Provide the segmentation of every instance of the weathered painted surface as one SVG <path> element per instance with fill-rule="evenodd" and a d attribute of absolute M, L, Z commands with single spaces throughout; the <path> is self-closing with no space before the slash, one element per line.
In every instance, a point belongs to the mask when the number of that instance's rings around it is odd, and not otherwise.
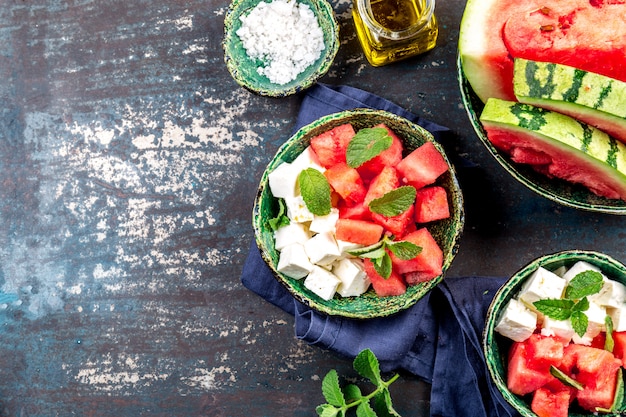
<path fill-rule="evenodd" d="M 235 85 L 225 67 L 220 43 L 227 1 L 5 0 L 0 10 L 0 296 L 0 416 L 140 416 L 273 416 L 314 415 L 314 407 L 321 402 L 321 378 L 333 367 L 350 376 L 350 362 L 295 340 L 291 318 L 241 287 L 238 277 L 251 237 L 251 208 L 257 182 L 265 164 L 292 130 L 300 98 L 270 99 L 256 96 Z M 456 44 L 463 0 L 444 1 L 436 5 L 442 27 L 438 48 L 426 55 L 388 67 L 371 68 L 362 55 L 353 32 L 348 0 L 333 2 L 341 25 L 342 49 L 324 82 L 348 84 L 380 94 L 421 115 L 451 127 L 459 136 L 454 151 L 479 165 L 462 177 L 468 205 L 467 228 L 451 274 L 509 275 L 528 260 L 544 253 L 569 248 L 599 249 L 624 260 L 625 225 L 621 218 L 576 212 L 540 199 L 505 175 L 476 140 L 462 108 L 455 76 Z M 392 390 L 402 415 L 427 415 L 427 386 L 405 374 Z"/>

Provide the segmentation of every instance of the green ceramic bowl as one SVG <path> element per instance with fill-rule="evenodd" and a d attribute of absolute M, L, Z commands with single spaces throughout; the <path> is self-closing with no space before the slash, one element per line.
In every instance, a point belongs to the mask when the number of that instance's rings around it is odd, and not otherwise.
<path fill-rule="evenodd" d="M 460 57 L 457 57 L 457 73 L 463 104 L 467 112 L 470 121 L 479 139 L 489 152 L 503 168 L 517 180 L 530 189 L 540 195 L 562 205 L 582 210 L 620 215 L 626 215 L 626 201 L 608 199 L 595 195 L 583 186 L 574 184 L 558 179 L 552 179 L 538 173 L 530 167 L 512 162 L 506 154 L 496 149 L 487 138 L 486 133 L 479 119 L 484 105 L 472 89 L 463 72 Z"/>
<path fill-rule="evenodd" d="M 253 210 L 253 222 L 255 237 L 263 258 L 272 270 L 277 280 L 286 287 L 297 300 L 322 313 L 361 319 L 385 316 L 398 312 L 411 306 L 442 280 L 442 275 L 426 283 L 408 287 L 407 292 L 401 296 L 389 297 L 378 297 L 372 289 L 358 297 L 343 298 L 337 295 L 329 301 L 323 300 L 304 287 L 304 279 L 296 280 L 279 273 L 276 268 L 280 254 L 275 250 L 273 234 L 267 225 L 267 220 L 276 216 L 278 207 L 276 199 L 272 196 L 268 184 L 268 173 L 274 170 L 280 163 L 293 161 L 309 144 L 311 138 L 341 124 L 351 123 L 356 130 L 384 123 L 389 127 L 402 139 L 406 154 L 427 141 L 433 142 L 433 137 L 429 132 L 409 121 L 396 115 L 382 111 L 361 109 L 337 113 L 323 117 L 301 129 L 280 148 L 269 164 L 262 176 Z M 429 230 L 444 252 L 443 272 L 448 269 L 458 249 L 458 241 L 464 225 L 464 214 L 462 194 L 453 168 L 440 145 L 434 141 L 435 146 L 444 156 L 451 169 L 436 182 L 447 189 L 451 208 L 451 218 L 433 223 Z"/>
<path fill-rule="evenodd" d="M 298 75 L 296 79 L 286 84 L 274 84 L 266 77 L 258 73 L 257 68 L 263 64 L 258 60 L 251 59 L 247 54 L 240 39 L 236 33 L 241 26 L 240 16 L 244 15 L 250 11 L 259 3 L 265 0 L 233 0 L 225 16 L 225 33 L 223 44 L 227 68 L 236 82 L 243 87 L 260 95 L 272 97 L 283 97 L 297 93 L 311 86 L 321 77 L 327 73 L 339 49 L 339 28 L 332 7 L 326 0 L 296 0 L 300 3 L 308 5 L 316 16 L 324 34 L 325 49 L 315 63 L 311 65 Z"/>
<path fill-rule="evenodd" d="M 626 266 L 607 255 L 593 251 L 571 250 L 543 256 L 534 260 L 514 274 L 496 293 L 488 310 L 483 336 L 483 347 L 487 365 L 490 374 L 498 389 L 506 400 L 510 404 L 524 416 L 533 417 L 537 415 L 530 410 L 530 403 L 509 391 L 506 382 L 507 355 L 512 342 L 494 331 L 501 313 L 509 300 L 517 295 L 526 279 L 540 266 L 552 271 L 562 266 L 570 267 L 578 261 L 585 261 L 598 267 L 610 278 L 626 285 Z M 591 417 L 595 414 L 570 412 L 569 416 L 580 416 Z"/>

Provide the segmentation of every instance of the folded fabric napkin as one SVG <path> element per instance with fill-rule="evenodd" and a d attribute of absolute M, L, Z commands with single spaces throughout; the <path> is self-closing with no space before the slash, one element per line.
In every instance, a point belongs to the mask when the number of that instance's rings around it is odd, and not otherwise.
<path fill-rule="evenodd" d="M 481 347 L 481 336 L 487 309 L 496 291 L 504 282 L 504 278 L 479 277 L 447 278 L 413 306 L 392 316 L 367 320 L 357 320 L 321 314 L 297 301 L 275 278 L 261 257 L 257 244 L 253 241 L 240 278 L 244 285 L 267 301 L 295 316 L 295 336 L 313 345 L 353 359 L 362 349 L 370 348 L 378 358 L 383 371 L 406 370 L 431 384 L 430 416 L 457 416 L 494 417 L 519 415 L 505 401 L 489 377 Z M 360 108 L 382 109 L 402 116 L 429 130 L 438 141 L 449 140 L 449 129 L 419 117 L 376 95 L 351 87 L 318 84 L 307 91 L 303 98 L 295 130 L 325 115 L 339 111 Z"/>

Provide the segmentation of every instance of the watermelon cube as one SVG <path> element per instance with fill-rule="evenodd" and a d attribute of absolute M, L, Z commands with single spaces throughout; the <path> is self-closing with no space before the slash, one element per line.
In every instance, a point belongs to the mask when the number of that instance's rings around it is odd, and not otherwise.
<path fill-rule="evenodd" d="M 345 219 L 339 218 L 336 223 L 336 228 L 335 235 L 337 240 L 365 245 L 371 245 L 378 242 L 381 238 L 383 233 L 383 227 L 377 224 L 368 221 L 353 219 Z"/>
<path fill-rule="evenodd" d="M 371 219 L 376 223 L 384 227 L 384 229 L 393 235 L 397 238 L 401 238 L 411 231 L 414 231 L 416 227 L 414 220 L 414 205 L 411 205 L 407 210 L 400 214 L 392 217 L 387 217 L 381 214 L 372 212 L 371 215 Z"/>
<path fill-rule="evenodd" d="M 387 129 L 388 133 L 392 138 L 392 145 L 387 149 L 375 157 L 366 162 L 357 168 L 362 177 L 366 182 L 369 181 L 379 174 L 385 166 L 396 166 L 402 159 L 403 145 L 399 137 L 389 128 L 385 124 L 380 124 L 373 127 L 381 127 Z"/>
<path fill-rule="evenodd" d="M 560 366 L 564 353 L 564 344 L 557 338 L 534 333 L 525 342 L 528 346 L 527 351 L 531 365 L 535 369 L 549 372 L 550 366 Z"/>
<path fill-rule="evenodd" d="M 364 270 L 370 280 L 374 290 L 379 297 L 403 295 L 406 291 L 406 285 L 401 276 L 392 270 L 391 274 L 389 278 L 385 278 L 379 275 L 375 269 L 373 263 L 370 259 L 364 259 Z"/>
<path fill-rule="evenodd" d="M 368 207 L 368 206 L 363 203 L 359 203 L 352 205 L 348 205 L 345 201 L 341 200 L 337 203 L 337 207 L 339 211 L 339 217 L 342 218 L 354 219 L 365 220 L 371 220 L 371 212 Z"/>
<path fill-rule="evenodd" d="M 621 331 L 619 332 L 613 332 L 614 347 L 613 352 L 614 356 L 619 359 L 624 363 L 626 362 L 626 331 Z"/>
<path fill-rule="evenodd" d="M 364 201 L 367 205 L 373 200 L 381 197 L 387 193 L 399 187 L 400 183 L 400 178 L 396 169 L 391 166 L 386 166 L 372 179 L 368 187 Z"/>
<path fill-rule="evenodd" d="M 350 167 L 345 163 L 338 163 L 327 169 L 324 173 L 325 176 L 333 190 L 349 205 L 353 205 L 362 202 L 365 196 L 367 191 L 359 174 L 356 169 Z"/>
<path fill-rule="evenodd" d="M 418 189 L 435 182 L 437 178 L 448 170 L 448 166 L 444 158 L 432 142 L 426 142 L 408 155 L 398 163 L 397 168 L 404 182 Z"/>
<path fill-rule="evenodd" d="M 425 223 L 445 219 L 450 217 L 450 212 L 446 189 L 440 186 L 429 186 L 417 190 L 415 206 L 415 221 L 418 223 Z"/>
<path fill-rule="evenodd" d="M 534 392 L 531 404 L 531 410 L 539 417 L 567 417 L 568 415 L 571 396 L 571 392 L 568 390 L 562 390 L 554 392 L 547 388 L 541 387 Z"/>
<path fill-rule="evenodd" d="M 531 366 L 532 362 L 531 358 L 528 352 L 530 346 L 525 342 L 514 342 L 509 352 L 509 357 L 507 369 L 507 387 L 513 393 L 522 396 L 533 392 L 556 378 L 551 375 L 549 371 L 537 369 Z"/>
<path fill-rule="evenodd" d="M 346 163 L 346 151 L 350 140 L 354 137 L 355 133 L 354 129 L 351 124 L 346 123 L 323 133 L 311 139 L 310 144 L 315 153 L 317 154 L 320 164 L 326 168 L 328 168 L 338 163 Z"/>
<path fill-rule="evenodd" d="M 418 271 L 424 273 L 420 275 L 422 279 L 429 276 L 432 278 L 439 276 L 442 272 L 443 264 L 443 252 L 427 228 L 422 228 L 407 234 L 401 240 L 409 241 L 422 248 L 420 254 L 416 257 L 410 260 L 401 260 L 391 253 L 392 264 L 399 274 L 405 274 Z M 407 282 L 411 286 L 414 282 Z"/>

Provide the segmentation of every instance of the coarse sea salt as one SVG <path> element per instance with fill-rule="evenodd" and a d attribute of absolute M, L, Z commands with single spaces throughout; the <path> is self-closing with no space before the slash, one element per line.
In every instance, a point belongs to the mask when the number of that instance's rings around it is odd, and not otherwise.
<path fill-rule="evenodd" d="M 240 17 L 242 24 L 236 33 L 240 38 L 248 56 L 253 59 L 258 59 L 264 63 L 257 69 L 258 73 L 267 77 L 272 83 L 282 85 L 290 82 L 311 65 L 317 61 L 325 47 L 324 43 L 323 32 L 311 8 L 306 4 L 299 3 L 295 0 L 274 0 L 270 2 L 260 2 L 246 15 Z"/>

